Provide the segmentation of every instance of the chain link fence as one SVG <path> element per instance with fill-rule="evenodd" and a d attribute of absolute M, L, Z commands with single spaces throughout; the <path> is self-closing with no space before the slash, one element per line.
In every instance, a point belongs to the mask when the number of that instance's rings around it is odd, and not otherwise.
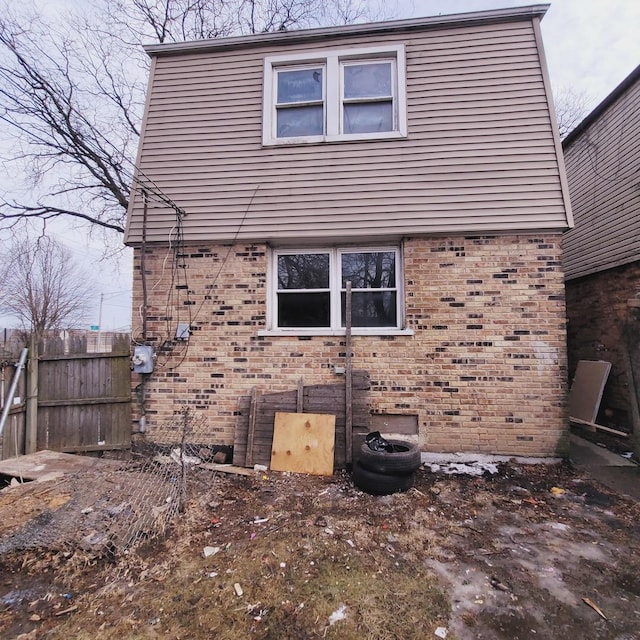
<path fill-rule="evenodd" d="M 0 493 L 0 532 L 0 554 L 39 548 L 58 550 L 80 549 L 92 556 L 116 555 L 164 534 L 172 521 L 185 507 L 190 476 L 195 468 L 202 468 L 216 457 L 213 449 L 197 443 L 205 441 L 206 424 L 187 409 L 154 431 L 154 439 L 164 444 L 143 443 L 135 446 L 130 459 L 101 470 L 68 475 L 42 483 L 27 483 Z"/>

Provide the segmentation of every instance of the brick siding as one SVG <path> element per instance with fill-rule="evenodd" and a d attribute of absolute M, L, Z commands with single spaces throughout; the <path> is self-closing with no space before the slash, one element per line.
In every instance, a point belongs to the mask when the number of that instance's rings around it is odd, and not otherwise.
<path fill-rule="evenodd" d="M 560 265 L 560 234 L 405 239 L 403 246 L 406 325 L 414 335 L 353 337 L 353 367 L 370 371 L 372 412 L 418 415 L 420 447 L 426 451 L 482 452 L 515 455 L 553 455 L 566 452 L 566 351 L 564 286 Z M 294 389 L 301 375 L 306 384 L 340 383 L 333 366 L 344 366 L 344 338 L 327 336 L 302 337 L 258 336 L 258 331 L 266 327 L 267 253 L 266 245 L 204 246 L 186 246 L 176 260 L 168 247 L 147 248 L 145 263 L 148 294 L 147 340 L 157 347 L 157 366 L 146 386 L 148 437 L 153 438 L 154 429 L 187 405 L 206 418 L 211 443 L 232 444 L 238 398 L 256 385 L 261 393 Z M 142 303 L 139 254 L 136 250 L 134 294 L 134 339 L 142 340 L 139 308 Z M 174 340 L 177 322 L 189 323 L 193 331 L 188 343 Z"/>
<path fill-rule="evenodd" d="M 625 329 L 630 318 L 628 300 L 637 296 L 640 291 L 640 263 L 636 262 L 581 278 L 568 281 L 566 285 L 567 298 L 569 371 L 572 378 L 579 360 L 604 360 L 612 363 L 612 369 L 602 399 L 599 420 L 604 424 L 630 430 L 632 426 L 629 404 L 627 377 Z"/>

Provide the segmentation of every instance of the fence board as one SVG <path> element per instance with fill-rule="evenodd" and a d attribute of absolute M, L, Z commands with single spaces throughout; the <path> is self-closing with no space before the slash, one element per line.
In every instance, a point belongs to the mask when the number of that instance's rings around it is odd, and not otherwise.
<path fill-rule="evenodd" d="M 10 410 L 4 428 L 2 439 L 1 459 L 5 459 L 15 457 L 18 455 L 23 455 L 25 444 L 24 440 L 25 432 L 25 412 L 23 407 L 17 407 Z"/>
<path fill-rule="evenodd" d="M 36 441 L 37 448 L 58 451 L 84 451 L 129 448 L 131 440 L 131 410 L 129 336 L 125 334 L 118 334 L 111 337 L 111 351 L 100 353 L 89 352 L 96 346 L 93 336 L 80 336 L 48 337 L 40 343 L 38 375 L 38 431 Z M 12 429 L 5 431 L 2 458 L 14 457 L 16 444 L 24 454 L 24 410 L 14 420 L 20 433 L 17 444 Z"/>

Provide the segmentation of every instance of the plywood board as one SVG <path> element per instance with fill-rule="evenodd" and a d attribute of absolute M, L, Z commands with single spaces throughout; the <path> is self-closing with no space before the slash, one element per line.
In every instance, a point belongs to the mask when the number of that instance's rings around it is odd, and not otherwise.
<path fill-rule="evenodd" d="M 30 480 L 40 480 L 54 476 L 59 476 L 69 473 L 76 473 L 92 469 L 118 468 L 123 465 L 121 461 L 62 453 L 47 450 L 43 450 L 32 454 L 26 455 L 0 461 L 0 474 Z"/>
<path fill-rule="evenodd" d="M 300 389 L 287 392 L 264 394 L 257 393 L 256 408 L 251 466 L 256 463 L 270 465 L 275 412 L 292 413 L 299 412 Z M 345 454 L 345 388 L 344 383 L 329 385 L 304 385 L 302 396 L 302 412 L 335 415 L 335 435 L 334 468 L 344 468 L 346 463 Z M 370 376 L 366 371 L 353 370 L 353 427 L 364 427 L 368 432 L 370 400 Z M 251 408 L 251 396 L 241 396 L 238 405 L 238 417 L 235 431 L 233 461 L 234 465 L 247 466 L 246 456 L 248 445 Z"/>
<path fill-rule="evenodd" d="M 573 384 L 570 391 L 568 401 L 569 417 L 592 423 L 596 422 L 602 396 L 611 368 L 611 363 L 604 361 L 594 361 L 580 360 L 577 366 Z"/>
<path fill-rule="evenodd" d="M 271 470 L 287 471 L 317 475 L 332 475 L 334 466 L 335 420 L 335 416 L 326 414 L 284 413 L 276 412 L 275 417 L 273 441 L 271 455 Z"/>

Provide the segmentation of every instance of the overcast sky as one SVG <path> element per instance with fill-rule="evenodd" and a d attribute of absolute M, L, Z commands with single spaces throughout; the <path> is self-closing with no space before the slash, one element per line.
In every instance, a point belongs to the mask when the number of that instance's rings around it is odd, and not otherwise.
<path fill-rule="evenodd" d="M 640 0 L 553 0 L 542 22 L 544 44 L 552 82 L 555 88 L 569 88 L 578 93 L 584 93 L 591 110 L 613 90 L 640 62 Z M 124 329 L 130 325 L 130 313 L 131 263 L 130 256 L 123 258 L 117 270 L 110 262 L 98 262 L 102 252 L 99 237 L 87 240 L 81 236 L 64 232 L 61 237 L 76 256 L 85 260 L 92 255 L 92 276 L 96 279 L 94 309 L 88 324 L 98 324 L 100 298 L 103 293 L 102 316 L 102 330 Z M 399 18 L 445 14 L 538 4 L 548 4 L 513 0 L 396 0 Z M 57 0 L 69 6 L 82 0 Z M 41 1 L 43 6 L 51 6 L 51 2 Z M 7 322 L 0 318 L 0 327 Z"/>

